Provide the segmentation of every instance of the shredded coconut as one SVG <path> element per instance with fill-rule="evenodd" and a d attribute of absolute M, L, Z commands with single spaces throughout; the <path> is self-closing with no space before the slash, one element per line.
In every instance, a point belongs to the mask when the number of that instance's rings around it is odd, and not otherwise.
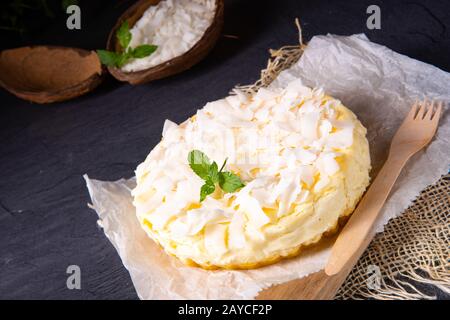
<path fill-rule="evenodd" d="M 154 6 L 150 6 L 136 23 L 131 30 L 132 35 L 132 39 L 129 46 L 133 48 L 139 45 L 148 44 L 158 45 L 158 49 L 148 57 L 132 60 L 121 68 L 123 71 L 130 72 L 143 70 L 165 62 L 183 54 L 191 49 L 201 38 L 212 22 L 214 16 L 216 4 L 214 0 L 164 0 Z"/>

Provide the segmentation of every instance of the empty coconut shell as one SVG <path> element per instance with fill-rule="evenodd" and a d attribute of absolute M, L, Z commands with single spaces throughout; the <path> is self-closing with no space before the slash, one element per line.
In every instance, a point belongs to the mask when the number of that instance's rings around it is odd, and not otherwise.
<path fill-rule="evenodd" d="M 1 51 L 0 56 L 0 85 L 18 97 L 23 99 L 41 104 L 67 100 L 79 96 L 88 92 L 95 88 L 102 80 L 102 67 L 99 58 L 95 52 L 74 48 L 50 46 L 32 46 Z"/>
<path fill-rule="evenodd" d="M 212 22 L 205 32 L 200 40 L 187 52 L 177 57 L 155 66 L 144 70 L 133 72 L 126 72 L 114 67 L 108 67 L 109 72 L 117 79 L 121 81 L 126 81 L 132 84 L 139 84 L 166 77 L 183 71 L 191 67 L 203 59 L 213 47 L 219 38 L 223 25 L 224 0 L 216 0 L 216 11 Z M 161 0 L 140 0 L 123 13 L 110 33 L 107 44 L 108 51 L 118 51 L 120 48 L 116 40 L 116 32 L 126 19 L 131 28 L 142 16 L 149 7 L 158 4 Z"/>

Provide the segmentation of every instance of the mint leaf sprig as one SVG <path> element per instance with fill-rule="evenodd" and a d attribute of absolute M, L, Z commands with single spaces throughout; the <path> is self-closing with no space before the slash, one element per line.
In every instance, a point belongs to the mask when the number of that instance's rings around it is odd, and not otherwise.
<path fill-rule="evenodd" d="M 240 177 L 233 173 L 228 171 L 223 171 L 227 161 L 226 158 L 219 171 L 217 162 L 211 162 L 207 155 L 198 150 L 191 150 L 188 155 L 188 161 L 191 169 L 201 178 L 205 181 L 200 191 L 200 202 L 202 202 L 206 197 L 214 192 L 217 184 L 218 184 L 225 193 L 232 193 L 245 186 L 245 184 L 241 181 Z"/>
<path fill-rule="evenodd" d="M 121 67 L 131 59 L 135 58 L 143 58 L 148 56 L 155 52 L 158 47 L 155 45 L 150 45 L 146 44 L 138 46 L 134 48 L 130 48 L 128 47 L 131 41 L 132 37 L 129 27 L 128 21 L 124 21 L 116 33 L 116 37 L 122 49 L 122 52 L 116 52 L 105 50 L 97 50 L 97 53 L 102 64 L 111 67 Z"/>

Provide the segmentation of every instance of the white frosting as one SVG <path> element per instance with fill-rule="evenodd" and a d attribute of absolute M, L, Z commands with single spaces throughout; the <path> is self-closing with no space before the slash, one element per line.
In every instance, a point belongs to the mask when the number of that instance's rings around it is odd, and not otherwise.
<path fill-rule="evenodd" d="M 239 91 L 234 95 L 208 104 L 193 117 L 179 126 L 167 119 L 164 125 L 162 140 L 136 170 L 138 184 L 133 193 L 139 219 L 143 224 L 149 222 L 145 230 L 168 251 L 184 259 L 192 259 L 198 263 L 226 264 L 239 262 L 239 248 L 246 248 L 244 261 L 249 262 L 248 252 L 267 240 L 272 228 L 278 232 L 278 239 L 264 249 L 268 258 L 276 251 L 289 248 L 311 240 L 336 223 L 338 216 L 353 208 L 368 182 L 368 169 L 370 165 L 365 130 L 350 111 L 337 100 L 324 95 L 323 90 L 304 87 L 300 81 L 294 81 L 284 89 L 271 90 L 263 88 L 252 98 Z M 187 161 L 188 153 L 194 149 L 201 150 L 220 165 L 228 158 L 226 169 L 238 174 L 245 183 L 245 187 L 234 193 L 225 194 L 217 188 L 215 193 L 199 203 L 200 188 L 203 182 L 190 168 Z M 314 208 L 314 203 L 335 189 L 340 189 L 329 196 L 330 201 L 336 203 L 337 214 L 326 212 L 319 227 L 311 227 L 313 231 L 305 232 L 309 222 L 303 222 L 298 235 L 286 236 L 282 230 L 290 230 L 290 220 L 298 222 L 296 217 L 303 209 L 305 216 L 313 214 L 332 204 L 322 204 L 320 208 Z M 354 193 L 348 193 L 344 175 L 337 175 L 341 171 L 340 158 L 344 159 L 353 151 L 355 123 L 358 127 L 358 141 L 361 151 L 361 168 L 355 165 L 354 170 L 362 173 L 355 180 Z"/>
<path fill-rule="evenodd" d="M 165 62 L 183 54 L 191 49 L 201 38 L 213 20 L 216 5 L 215 0 L 162 0 L 157 5 L 151 6 L 146 10 L 142 16 L 131 29 L 132 39 L 129 46 L 133 48 L 139 45 L 146 44 L 151 44 L 159 46 L 154 53 L 147 57 L 132 60 L 123 66 L 122 70 L 128 72 L 143 70 Z"/>

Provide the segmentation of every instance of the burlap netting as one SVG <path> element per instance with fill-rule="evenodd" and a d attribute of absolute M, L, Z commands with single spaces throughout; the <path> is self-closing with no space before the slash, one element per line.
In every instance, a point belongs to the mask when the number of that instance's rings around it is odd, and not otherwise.
<path fill-rule="evenodd" d="M 400 216 L 391 220 L 385 227 L 384 232 L 377 235 L 351 272 L 336 297 L 342 299 L 350 298 L 354 299 L 363 298 L 392 299 L 432 299 L 436 297 L 423 293 L 407 279 L 417 282 L 435 285 L 446 293 L 450 293 L 450 257 L 449 246 L 450 186 L 450 175 L 446 175 L 435 184 L 426 188 L 408 209 Z M 381 274 L 379 288 L 371 288 L 367 285 L 369 265 L 378 266 Z"/>
<path fill-rule="evenodd" d="M 377 235 L 351 272 L 337 294 L 336 299 L 364 299 L 368 298 L 383 299 L 434 299 L 435 297 L 420 290 L 418 283 L 433 285 L 450 295 L 450 254 L 449 245 L 450 185 L 450 175 L 445 175 L 436 184 L 426 188 L 408 209 L 403 214 L 389 222 L 385 227 L 384 232 Z M 299 45 L 285 46 L 277 50 L 270 49 L 271 56 L 265 69 L 261 71 L 261 76 L 254 84 L 236 87 L 250 94 L 254 93 L 261 87 L 268 86 L 277 76 L 280 72 L 290 67 L 299 60 L 306 46 L 302 41 L 301 29 L 297 19 L 296 22 L 299 32 Z M 369 286 L 368 282 L 375 271 L 381 276 Z"/>

